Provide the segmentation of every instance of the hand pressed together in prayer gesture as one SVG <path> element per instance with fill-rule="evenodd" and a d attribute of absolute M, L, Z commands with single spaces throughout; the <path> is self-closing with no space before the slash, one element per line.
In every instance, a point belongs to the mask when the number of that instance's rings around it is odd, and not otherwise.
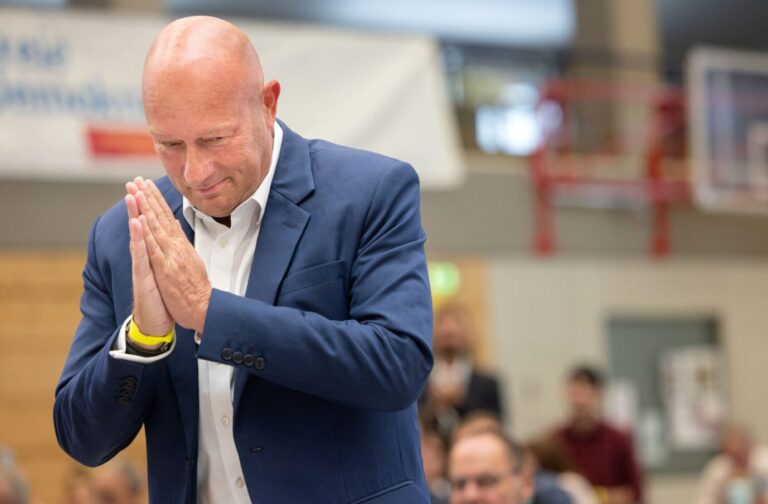
<path fill-rule="evenodd" d="M 141 332 L 159 330 L 158 334 L 164 334 L 163 329 L 167 332 L 174 321 L 182 326 L 202 333 L 211 293 L 211 287 L 203 262 L 187 238 L 158 189 L 153 182 L 139 177 L 126 185 L 127 190 L 126 203 L 128 207 L 133 267 L 134 295 L 135 310 L 134 317 Z"/>

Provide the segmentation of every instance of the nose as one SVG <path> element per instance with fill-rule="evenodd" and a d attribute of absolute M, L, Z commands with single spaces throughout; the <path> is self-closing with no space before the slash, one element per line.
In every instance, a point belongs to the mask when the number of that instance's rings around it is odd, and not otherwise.
<path fill-rule="evenodd" d="M 201 149 L 197 145 L 187 147 L 186 153 L 184 171 L 184 177 L 186 182 L 190 187 L 197 188 L 204 188 L 208 186 L 208 182 L 213 174 L 213 163 L 209 156 Z"/>

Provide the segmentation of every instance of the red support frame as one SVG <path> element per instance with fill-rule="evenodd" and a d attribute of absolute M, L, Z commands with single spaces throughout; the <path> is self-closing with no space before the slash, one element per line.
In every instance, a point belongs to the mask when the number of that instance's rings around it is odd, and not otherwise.
<path fill-rule="evenodd" d="M 667 256 L 671 251 L 670 223 L 669 214 L 671 204 L 690 199 L 690 186 L 687 176 L 673 177 L 665 168 L 666 151 L 665 142 L 685 127 L 686 119 L 684 94 L 679 88 L 575 80 L 550 82 L 541 90 L 538 111 L 546 105 L 557 103 L 562 111 L 564 126 L 558 130 L 544 132 L 540 145 L 530 157 L 530 172 L 535 194 L 535 227 L 533 245 L 535 253 L 542 256 L 552 255 L 557 249 L 554 199 L 561 193 L 580 194 L 588 193 L 584 198 L 588 200 L 595 191 L 615 199 L 647 204 L 652 214 L 652 227 L 648 253 L 657 258 Z M 569 118 L 573 102 L 591 102 L 633 104 L 647 110 L 650 116 L 644 142 L 644 170 L 634 179 L 615 177 L 595 176 L 605 171 L 605 157 L 618 159 L 625 153 L 622 146 L 611 138 L 596 150 L 583 156 L 588 161 L 583 169 L 576 171 L 568 155 L 574 148 L 572 125 Z M 565 154 L 552 154 L 557 150 Z"/>

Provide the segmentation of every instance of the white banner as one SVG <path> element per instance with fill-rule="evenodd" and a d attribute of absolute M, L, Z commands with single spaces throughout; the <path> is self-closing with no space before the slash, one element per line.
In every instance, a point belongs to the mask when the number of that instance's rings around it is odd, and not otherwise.
<path fill-rule="evenodd" d="M 109 178 L 122 180 L 138 174 L 154 176 L 164 173 L 146 133 L 140 98 L 141 72 L 146 51 L 168 19 L 65 11 L 53 12 L 0 9 L 0 176 L 26 178 Z M 283 87 L 277 115 L 299 134 L 378 152 L 413 163 L 425 189 L 453 188 L 462 181 L 464 169 L 456 122 L 447 92 L 438 49 L 432 41 L 418 37 L 400 37 L 291 25 L 265 24 L 234 20 L 251 38 L 260 54 L 267 80 L 277 79 Z"/>

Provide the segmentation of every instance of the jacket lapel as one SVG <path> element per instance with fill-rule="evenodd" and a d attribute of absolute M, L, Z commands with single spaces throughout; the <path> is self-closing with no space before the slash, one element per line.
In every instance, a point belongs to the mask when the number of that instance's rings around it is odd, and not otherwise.
<path fill-rule="evenodd" d="M 308 146 L 305 140 L 293 132 L 281 122 L 283 133 L 283 139 L 279 158 L 262 221 L 245 296 L 271 305 L 275 303 L 278 289 L 292 259 L 296 248 L 311 216 L 298 204 L 314 191 L 314 180 L 312 176 Z M 234 404 L 236 408 L 249 373 L 236 370 Z"/>
<path fill-rule="evenodd" d="M 283 130 L 283 139 L 279 158 L 261 224 L 256 248 L 245 294 L 246 297 L 259 300 L 269 304 L 274 304 L 278 288 L 292 258 L 296 247 L 310 217 L 309 213 L 297 205 L 315 189 L 311 170 L 308 147 L 305 140 L 280 123 Z"/>

